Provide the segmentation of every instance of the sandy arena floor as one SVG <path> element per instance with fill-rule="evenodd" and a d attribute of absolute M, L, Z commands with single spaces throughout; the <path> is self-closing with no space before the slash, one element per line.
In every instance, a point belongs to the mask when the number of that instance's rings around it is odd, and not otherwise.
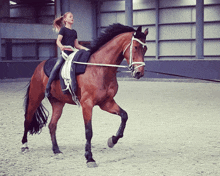
<path fill-rule="evenodd" d="M 220 176 L 220 85 L 213 83 L 166 82 L 123 81 L 119 81 L 119 91 L 115 99 L 120 106 L 127 111 L 129 118 L 124 136 L 113 149 L 107 148 L 107 139 L 117 132 L 120 122 L 120 117 L 109 114 L 95 107 L 93 113 L 93 130 L 92 149 L 94 158 L 98 164 L 98 168 L 87 168 L 84 156 L 85 136 L 84 126 L 81 109 L 75 106 L 69 105 L 65 106 L 62 117 L 58 123 L 57 136 L 58 143 L 63 154 L 57 155 L 52 154 L 51 146 L 52 148 L 48 127 L 44 127 L 41 135 L 28 135 L 29 145 L 30 150 L 26 153 L 21 153 L 21 141 L 23 134 L 23 123 L 24 119 L 23 104 L 23 100 L 26 90 L 25 86 L 28 82 L 0 82 L 0 135 L 1 139 L 0 146 L 0 175 L 19 175 L 23 176 L 36 175 L 44 175 L 105 176 L 145 176 L 208 176 Z M 44 99 L 44 104 L 51 113 L 51 107 L 48 101 Z"/>

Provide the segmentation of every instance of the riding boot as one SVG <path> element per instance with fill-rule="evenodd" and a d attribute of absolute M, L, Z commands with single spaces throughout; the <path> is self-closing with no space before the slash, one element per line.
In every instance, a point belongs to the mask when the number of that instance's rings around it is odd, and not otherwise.
<path fill-rule="evenodd" d="M 60 68 L 62 65 L 64 61 L 64 59 L 62 58 L 58 58 L 58 59 L 50 74 L 48 82 L 46 88 L 45 93 L 45 97 L 49 97 L 51 96 L 50 92 L 51 88 L 51 85 L 56 76 L 59 72 Z"/>
<path fill-rule="evenodd" d="M 76 64 L 72 64 L 72 67 L 70 73 L 71 81 L 71 85 L 70 83 L 72 91 L 75 93 L 76 93 L 77 89 L 76 74 L 75 76 L 76 68 Z"/>

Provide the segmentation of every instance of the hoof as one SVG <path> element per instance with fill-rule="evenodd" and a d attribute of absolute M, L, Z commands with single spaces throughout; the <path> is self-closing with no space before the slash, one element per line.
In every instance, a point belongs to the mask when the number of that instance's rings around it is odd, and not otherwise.
<path fill-rule="evenodd" d="M 64 154 L 60 151 L 58 152 L 54 152 L 54 155 Z"/>
<path fill-rule="evenodd" d="M 53 151 L 55 155 L 61 154 L 63 153 L 59 150 L 55 150 L 57 151 Z"/>
<path fill-rule="evenodd" d="M 27 147 L 22 147 L 21 150 L 22 154 L 23 153 L 29 152 L 29 148 Z"/>
<path fill-rule="evenodd" d="M 57 153 L 59 154 L 54 154 L 53 158 L 57 160 L 62 160 L 66 157 L 62 154 L 64 153 Z"/>
<path fill-rule="evenodd" d="M 94 168 L 99 166 L 95 163 L 97 162 L 87 162 L 87 167 L 90 168 Z"/>
<path fill-rule="evenodd" d="M 59 149 L 60 148 L 54 148 L 52 149 L 55 155 L 56 154 L 61 154 L 59 153 L 63 154 L 62 153 Z"/>
<path fill-rule="evenodd" d="M 24 153 L 29 152 L 29 148 L 28 147 L 26 142 L 25 145 L 24 143 L 21 149 L 21 152 Z"/>
<path fill-rule="evenodd" d="M 107 143 L 109 148 L 113 148 L 115 144 L 114 145 L 113 140 L 111 136 L 110 138 L 109 138 Z"/>

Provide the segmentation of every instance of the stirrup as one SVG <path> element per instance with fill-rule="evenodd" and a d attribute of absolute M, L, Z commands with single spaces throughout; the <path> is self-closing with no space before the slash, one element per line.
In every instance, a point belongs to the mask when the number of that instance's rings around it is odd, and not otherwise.
<path fill-rule="evenodd" d="M 69 88 L 69 90 L 72 96 L 72 100 L 80 107 L 80 103 L 79 100 L 74 91 L 73 92 L 71 88 Z"/>
<path fill-rule="evenodd" d="M 66 89 L 62 89 L 62 91 L 64 91 L 68 90 L 70 93 L 72 97 L 72 99 L 76 104 L 77 105 L 80 107 L 80 103 L 79 100 L 74 91 L 72 91 L 70 84 L 67 84 L 67 88 Z"/>
<path fill-rule="evenodd" d="M 50 89 L 48 91 L 46 88 L 45 93 L 45 98 L 49 98 L 51 96 Z"/>

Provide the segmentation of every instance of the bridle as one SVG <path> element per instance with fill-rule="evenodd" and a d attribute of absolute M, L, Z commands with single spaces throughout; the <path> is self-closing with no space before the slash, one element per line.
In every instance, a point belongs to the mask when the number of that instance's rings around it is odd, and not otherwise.
<path fill-rule="evenodd" d="M 136 69 L 142 66 L 145 66 L 145 62 L 133 62 L 132 50 L 133 46 L 133 41 L 135 41 L 139 42 L 142 46 L 143 47 L 147 45 L 148 44 L 144 43 L 138 39 L 136 37 L 135 39 L 136 32 L 135 32 L 132 37 L 131 41 L 125 48 L 122 54 L 123 54 L 124 57 L 124 55 L 129 46 L 130 46 L 130 51 L 129 66 L 120 65 L 108 64 L 89 63 L 73 61 L 73 63 L 85 65 L 101 66 L 110 67 L 127 68 L 131 71 L 133 72 L 138 70 Z M 69 58 L 69 57 L 66 53 L 62 51 L 62 57 L 66 60 L 70 59 Z M 71 46 L 65 46 L 65 48 L 68 48 L 73 50 L 74 51 L 78 50 L 76 49 Z M 133 67 L 135 66 L 133 65 L 139 65 L 137 66 Z"/>
<path fill-rule="evenodd" d="M 136 38 L 135 39 L 136 32 L 135 32 L 132 37 L 131 41 L 125 48 L 122 54 L 123 54 L 123 56 L 130 45 L 130 53 L 129 64 L 129 68 L 132 72 L 133 71 L 142 66 L 145 66 L 145 62 L 133 62 L 132 50 L 133 48 L 133 41 L 135 41 L 139 42 L 142 46 L 144 49 L 144 46 L 147 46 L 147 44 L 142 42 L 142 41 Z M 134 69 L 134 65 L 138 65 L 140 66 L 136 66 Z"/>

